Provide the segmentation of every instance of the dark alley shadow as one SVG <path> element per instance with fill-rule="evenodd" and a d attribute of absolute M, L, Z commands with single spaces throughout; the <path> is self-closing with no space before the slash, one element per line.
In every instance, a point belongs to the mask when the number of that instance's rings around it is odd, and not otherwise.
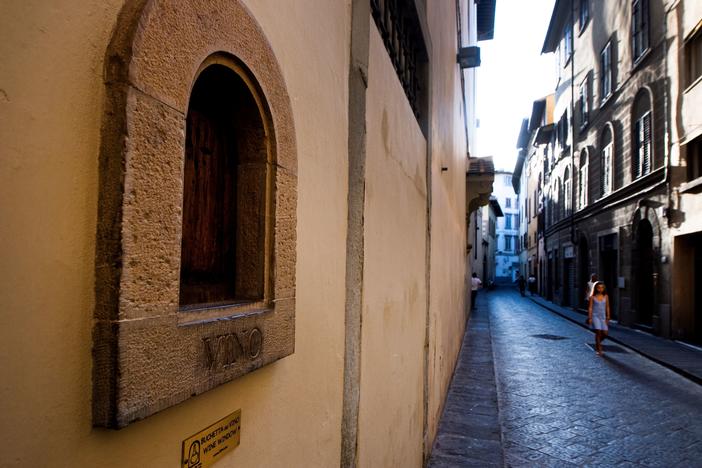
<path fill-rule="evenodd" d="M 684 405 L 695 411 L 699 409 L 702 404 L 702 398 L 699 392 L 693 392 L 683 389 L 678 386 L 670 384 L 663 380 L 652 380 L 646 373 L 641 371 L 635 367 L 624 362 L 611 355 L 605 354 L 602 358 L 608 365 L 622 375 L 637 383 L 652 389 L 659 393 L 664 397 L 673 393 L 681 397 L 684 401 Z M 620 355 L 625 356 L 630 353 Z"/>

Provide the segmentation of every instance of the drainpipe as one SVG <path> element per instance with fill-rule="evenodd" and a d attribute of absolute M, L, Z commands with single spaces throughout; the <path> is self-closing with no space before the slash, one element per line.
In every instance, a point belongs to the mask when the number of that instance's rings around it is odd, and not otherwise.
<path fill-rule="evenodd" d="M 679 2 L 673 2 L 673 6 L 667 6 L 665 9 L 663 25 L 663 75 L 666 80 L 663 87 L 664 107 L 664 182 L 666 186 L 666 199 L 665 208 L 668 228 L 671 224 L 670 212 L 671 214 L 671 199 L 672 195 L 670 177 L 670 147 L 671 143 L 669 106 L 668 101 L 670 96 L 668 89 L 670 82 L 669 72 L 667 63 L 668 59 L 668 45 L 667 41 L 668 29 L 667 23 L 669 15 Z M 668 339 L 672 331 L 672 310 L 668 314 L 667 321 Z M 672 286 L 672 272 L 669 284 Z M 669 297 L 669 302 L 672 303 L 672 297 Z M 654 291 L 658 289 L 657 283 Z M 658 278 L 653 278 L 656 283 Z M 655 305 L 659 304 L 656 300 Z M 659 319 L 660 321 L 660 315 L 658 312 Z"/>
<path fill-rule="evenodd" d="M 574 1 L 571 0 L 571 67 L 571 131 L 572 138 L 570 150 L 571 162 L 571 167 L 569 172 L 570 184 L 570 212 L 569 216 L 570 220 L 570 237 L 572 246 L 577 246 L 578 241 L 575 234 L 574 208 L 575 204 L 574 196 L 575 154 L 576 129 L 575 124 L 575 72 L 574 68 L 575 62 L 575 49 L 574 45 L 575 39 L 575 12 Z M 564 291 L 571 286 L 569 285 L 564 285 Z M 577 278 L 573 278 L 572 281 L 577 284 Z M 578 297 L 576 286 L 575 298 Z M 569 291 L 569 295 L 572 295 L 572 291 Z M 578 303 L 574 299 L 573 303 Z M 576 304 L 571 307 L 576 307 Z M 576 249 L 573 247 L 573 251 Z M 567 276 L 570 278 L 570 274 Z"/>

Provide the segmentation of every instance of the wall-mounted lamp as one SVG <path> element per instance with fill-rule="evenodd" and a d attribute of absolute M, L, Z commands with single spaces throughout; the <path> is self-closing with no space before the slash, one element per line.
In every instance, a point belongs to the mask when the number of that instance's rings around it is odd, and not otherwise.
<path fill-rule="evenodd" d="M 457 56 L 457 61 L 462 69 L 478 67 L 481 63 L 480 54 L 480 48 L 476 46 L 472 46 L 468 47 L 460 47 Z"/>

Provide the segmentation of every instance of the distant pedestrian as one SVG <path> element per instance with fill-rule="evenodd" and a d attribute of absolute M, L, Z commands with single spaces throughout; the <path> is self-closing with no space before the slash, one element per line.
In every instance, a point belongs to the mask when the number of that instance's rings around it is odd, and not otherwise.
<path fill-rule="evenodd" d="M 585 300 L 586 304 L 589 304 L 590 297 L 593 293 L 594 284 L 598 281 L 597 276 L 595 273 L 591 274 L 590 281 L 588 281 L 586 285 L 585 296 Z"/>
<path fill-rule="evenodd" d="M 599 356 L 603 356 L 602 342 L 608 333 L 608 325 L 610 318 L 610 310 L 609 299 L 604 282 L 598 281 L 594 285 L 593 292 L 589 299 L 588 312 L 588 317 L 587 322 L 595 330 L 595 350 Z"/>
<path fill-rule="evenodd" d="M 532 297 L 536 292 L 536 278 L 532 273 L 528 278 L 527 283 L 528 281 L 528 288 Z"/>
<path fill-rule="evenodd" d="M 526 281 L 523 275 L 519 274 L 517 278 L 516 282 L 518 286 L 521 296 L 525 296 Z"/>
<path fill-rule="evenodd" d="M 482 281 L 477 277 L 477 273 L 472 273 L 471 284 L 471 310 L 475 309 L 475 303 L 479 288 L 483 287 L 482 286 Z"/>

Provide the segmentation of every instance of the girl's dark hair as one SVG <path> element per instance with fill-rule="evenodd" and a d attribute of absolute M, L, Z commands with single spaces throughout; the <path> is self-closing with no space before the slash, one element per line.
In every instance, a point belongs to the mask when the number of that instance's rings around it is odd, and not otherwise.
<path fill-rule="evenodd" d="M 598 281 L 594 284 L 593 288 L 592 293 L 594 296 L 597 292 L 597 287 L 598 285 L 602 285 L 603 287 L 603 295 L 607 295 L 607 289 L 605 283 L 602 281 Z"/>

